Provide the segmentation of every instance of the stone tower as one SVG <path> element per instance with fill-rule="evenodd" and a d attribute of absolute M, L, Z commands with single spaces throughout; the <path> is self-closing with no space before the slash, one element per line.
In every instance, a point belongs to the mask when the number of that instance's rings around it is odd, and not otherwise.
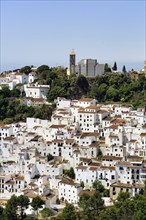
<path fill-rule="evenodd" d="M 144 71 L 146 75 L 146 59 L 144 62 Z"/>
<path fill-rule="evenodd" d="M 75 72 L 75 60 L 76 56 L 74 51 L 72 50 L 70 53 L 70 63 L 69 61 L 70 65 L 70 74 L 76 73 Z"/>

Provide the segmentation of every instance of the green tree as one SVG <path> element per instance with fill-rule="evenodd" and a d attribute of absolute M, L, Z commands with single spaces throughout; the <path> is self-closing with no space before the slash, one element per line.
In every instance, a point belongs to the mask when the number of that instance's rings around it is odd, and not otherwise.
<path fill-rule="evenodd" d="M 75 179 L 75 173 L 73 167 L 69 168 L 71 169 L 65 171 L 65 174 L 71 178 L 71 179 Z"/>
<path fill-rule="evenodd" d="M 54 79 L 58 77 L 57 75 L 58 74 L 49 70 L 47 73 L 46 78 L 46 84 L 51 85 Z"/>
<path fill-rule="evenodd" d="M 91 87 L 89 93 L 88 91 L 87 97 L 93 97 L 98 99 L 98 86 L 96 82 L 94 83 L 93 83 Z"/>
<path fill-rule="evenodd" d="M 77 214 L 73 205 L 71 204 L 67 204 L 65 208 L 63 210 L 61 217 L 62 220 L 76 220 L 77 218 Z"/>
<path fill-rule="evenodd" d="M 144 195 L 146 198 L 146 179 L 144 182 Z"/>
<path fill-rule="evenodd" d="M 38 73 L 42 73 L 44 71 L 49 70 L 49 66 L 47 65 L 42 65 L 38 67 L 37 70 Z"/>
<path fill-rule="evenodd" d="M 4 208 L 0 206 L 0 219 L 3 219 L 3 214 Z"/>
<path fill-rule="evenodd" d="M 0 96 L 3 96 L 1 97 L 6 98 L 11 97 L 11 93 L 10 89 L 6 86 L 2 87 L 2 89 L 0 91 Z"/>
<path fill-rule="evenodd" d="M 36 218 L 31 216 L 27 216 L 23 219 L 26 220 L 39 220 Z"/>
<path fill-rule="evenodd" d="M 118 195 L 117 199 L 115 203 L 116 206 L 118 207 L 122 206 L 120 205 L 124 203 L 123 202 L 127 200 L 130 196 L 131 195 L 127 192 L 120 192 Z"/>
<path fill-rule="evenodd" d="M 14 97 L 20 97 L 20 90 L 15 88 L 12 90 L 11 91 L 11 96 Z"/>
<path fill-rule="evenodd" d="M 87 93 L 89 88 L 89 84 L 87 78 L 85 76 L 81 75 L 77 77 L 77 79 L 76 84 L 79 89 L 84 93 L 86 94 Z"/>
<path fill-rule="evenodd" d="M 119 220 L 119 217 L 117 212 L 118 210 L 114 207 L 110 207 L 112 208 L 108 208 L 102 211 L 99 216 L 99 220 Z"/>
<path fill-rule="evenodd" d="M 89 207 L 89 203 L 88 203 L 90 196 L 87 194 L 85 193 L 80 197 L 79 202 L 78 204 L 81 209 L 85 212 L 87 211 Z"/>
<path fill-rule="evenodd" d="M 70 86 L 70 82 L 66 75 L 61 75 L 59 76 L 55 79 L 52 81 L 50 89 L 48 92 L 47 97 L 48 101 L 54 101 L 54 99 L 55 99 L 59 96 L 67 98 L 71 97 L 70 96 L 70 89 L 69 91 Z"/>
<path fill-rule="evenodd" d="M 101 182 L 99 180 L 95 180 L 92 185 L 92 186 L 97 192 L 102 193 L 103 193 L 105 189 Z"/>
<path fill-rule="evenodd" d="M 97 153 L 98 160 L 102 160 L 101 159 L 103 155 L 103 154 L 99 146 Z"/>
<path fill-rule="evenodd" d="M 123 65 L 122 72 L 125 73 L 127 72 L 125 65 Z"/>
<path fill-rule="evenodd" d="M 108 89 L 108 87 L 106 83 L 101 83 L 98 88 L 97 92 L 97 96 L 96 96 L 99 101 L 104 101 L 107 89 Z"/>
<path fill-rule="evenodd" d="M 107 91 L 106 94 L 106 96 L 107 100 L 118 101 L 120 100 L 119 91 L 111 86 L 110 86 Z"/>
<path fill-rule="evenodd" d="M 92 191 L 91 195 L 88 195 L 86 192 L 80 197 L 78 205 L 79 205 L 81 212 L 82 218 L 85 219 L 95 219 L 99 214 L 102 209 L 103 209 L 104 205 L 104 200 L 103 202 L 101 194 L 99 190 L 99 189 L 96 191 Z M 97 186 L 96 182 L 95 185 Z M 96 186 L 95 188 L 97 188 Z"/>
<path fill-rule="evenodd" d="M 44 201 L 38 196 L 34 198 L 33 197 L 31 204 L 32 207 L 36 212 L 40 207 L 41 209 L 44 204 Z"/>
<path fill-rule="evenodd" d="M 82 181 L 81 180 L 80 185 L 83 189 L 84 187 L 84 182 Z"/>
<path fill-rule="evenodd" d="M 119 220 L 123 220 L 124 219 L 128 220 L 132 220 L 132 217 L 135 211 L 135 205 L 133 200 L 128 200 L 126 199 L 125 201 L 121 202 L 121 207 L 119 204 L 118 210 L 117 208 L 118 212 Z"/>
<path fill-rule="evenodd" d="M 47 156 L 47 161 L 49 161 L 53 159 L 54 159 L 54 155 L 53 157 L 52 154 L 49 153 Z"/>
<path fill-rule="evenodd" d="M 25 66 L 21 68 L 20 71 L 22 73 L 29 74 L 31 71 L 31 67 L 29 66 Z"/>
<path fill-rule="evenodd" d="M 94 210 L 94 211 L 96 214 L 97 216 L 102 209 L 103 209 L 104 203 L 103 198 L 102 200 L 102 195 L 99 190 L 97 191 L 96 191 L 94 195 L 90 197 L 89 202 L 90 205 L 91 203 L 90 207 L 93 207 L 90 209 Z"/>
<path fill-rule="evenodd" d="M 46 208 L 44 208 L 41 212 L 40 210 L 40 214 L 43 219 L 46 219 L 54 214 L 53 213 L 51 210 L 52 209 Z"/>
<path fill-rule="evenodd" d="M 114 64 L 112 68 L 114 71 L 117 71 L 117 65 L 115 61 Z"/>
<path fill-rule="evenodd" d="M 17 220 L 18 218 L 17 212 L 18 210 L 18 206 L 17 208 L 18 204 L 17 197 L 14 195 L 12 195 L 10 199 L 8 201 L 4 210 L 4 219 L 7 220 Z"/>
<path fill-rule="evenodd" d="M 106 72 L 108 72 L 108 65 L 109 64 L 105 63 L 104 70 Z"/>
<path fill-rule="evenodd" d="M 105 63 L 104 70 L 105 73 L 111 72 L 111 69 L 107 63 Z"/>
<path fill-rule="evenodd" d="M 29 203 L 29 198 L 23 195 L 19 195 L 21 196 L 17 197 L 17 203 L 20 208 L 20 215 L 21 219 L 23 219 L 25 215 L 24 212 L 26 208 L 27 210 Z"/>

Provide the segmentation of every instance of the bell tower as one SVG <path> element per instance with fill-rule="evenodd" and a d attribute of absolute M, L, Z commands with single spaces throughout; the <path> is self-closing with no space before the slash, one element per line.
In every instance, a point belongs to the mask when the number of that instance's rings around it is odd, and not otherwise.
<path fill-rule="evenodd" d="M 73 49 L 70 53 L 70 74 L 76 73 L 75 72 L 75 60 L 76 56 L 74 51 Z"/>
<path fill-rule="evenodd" d="M 146 59 L 144 62 L 144 71 L 146 75 Z"/>

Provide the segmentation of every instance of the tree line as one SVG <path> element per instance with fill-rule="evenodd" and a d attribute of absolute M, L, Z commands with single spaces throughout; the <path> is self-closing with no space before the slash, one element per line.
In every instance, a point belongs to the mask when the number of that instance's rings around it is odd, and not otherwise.
<path fill-rule="evenodd" d="M 18 196 L 12 195 L 10 199 L 8 201 L 5 207 L 6 208 L 4 208 L 0 206 L 0 219 L 3 220 L 31 220 L 36 219 L 28 215 L 26 215 L 25 211 L 29 206 L 29 204 L 36 213 L 37 214 L 38 209 L 42 208 L 45 203 L 42 199 L 38 196 L 32 199 L 31 203 L 30 200 L 27 196 L 23 195 Z M 51 216 L 52 215 L 51 210 L 48 209 L 48 214 L 49 212 Z M 46 212 L 46 208 L 45 210 L 42 210 L 42 213 Z"/>
<path fill-rule="evenodd" d="M 30 202 L 29 198 L 23 195 L 17 196 L 13 195 L 7 203 L 5 208 L 0 207 L 0 219 L 5 220 L 38 220 L 40 215 L 42 219 L 48 218 L 52 220 L 125 220 L 123 219 L 130 220 L 146 220 L 146 184 L 144 189 L 141 190 L 139 194 L 137 194 L 132 198 L 128 192 L 120 192 L 117 198 L 113 203 L 113 205 L 108 207 L 104 205 L 104 201 L 102 198 L 106 196 L 109 196 L 107 191 L 98 179 L 97 181 L 93 182 L 92 189 L 91 191 L 85 190 L 81 195 L 78 203 L 78 207 L 76 207 L 72 204 L 67 203 L 64 209 L 56 215 L 51 208 L 45 208 L 38 212 L 39 209 L 43 208 L 44 202 L 40 197 L 36 197 L 32 199 L 32 202 Z M 33 217 L 29 216 L 25 214 L 25 208 L 26 210 L 30 204 L 37 216 Z"/>
<path fill-rule="evenodd" d="M 9 88 L 5 87 L 0 90 L 0 122 L 3 123 L 10 123 L 22 121 L 25 121 L 27 117 L 33 117 L 37 118 L 46 119 L 50 120 L 52 113 L 54 109 L 54 106 L 47 106 L 45 105 L 41 107 L 36 107 L 30 106 L 30 107 L 21 103 L 20 91 L 17 89 L 9 90 Z"/>
<path fill-rule="evenodd" d="M 139 75 L 137 80 L 132 79 L 130 74 L 126 73 L 126 68 L 124 65 L 122 73 L 118 73 L 116 72 L 112 73 L 107 63 L 105 66 L 105 72 L 103 75 L 99 75 L 93 78 L 87 77 L 83 75 L 76 76 L 76 74 L 72 74 L 68 77 L 66 73 L 66 69 L 60 67 L 50 68 L 45 65 L 40 66 L 37 70 L 38 76 L 38 81 L 41 83 L 50 85 L 50 89 L 47 95 L 48 102 L 52 102 L 59 96 L 71 99 L 78 99 L 82 97 L 82 96 L 87 97 L 96 98 L 100 102 L 130 102 L 135 108 L 141 105 L 145 105 L 146 95 L 146 81 L 144 75 Z M 117 66 L 116 61 L 112 69 L 117 71 Z"/>
<path fill-rule="evenodd" d="M 146 184 L 144 189 L 140 191 L 140 193 L 133 197 L 132 198 L 128 192 L 120 192 L 116 200 L 114 201 L 112 206 L 105 206 L 102 197 L 107 195 L 106 189 L 104 187 L 100 182 L 101 181 L 96 180 L 93 184 L 93 191 L 87 191 L 83 194 L 80 197 L 78 204 L 78 208 L 76 208 L 71 204 L 67 204 L 60 215 L 56 218 L 52 218 L 52 219 L 61 220 L 126 220 L 145 220 L 146 218 Z"/>
<path fill-rule="evenodd" d="M 58 96 L 63 97 L 70 99 L 79 99 L 82 97 L 88 97 L 97 99 L 99 102 L 103 102 L 107 103 L 112 102 L 119 102 L 123 103 L 128 102 L 136 108 L 140 106 L 145 106 L 146 98 L 146 81 L 144 75 L 140 75 L 137 80 L 132 79 L 130 76 L 125 73 L 113 73 L 109 72 L 109 67 L 105 65 L 105 74 L 90 78 L 85 77 L 84 75 L 80 75 L 72 74 L 69 77 L 66 73 L 66 69 L 62 67 L 56 67 L 50 68 L 46 65 L 41 65 L 37 70 L 38 77 L 37 81 L 41 84 L 46 84 L 51 86 L 48 92 L 47 97 L 48 102 L 53 103 Z M 56 105 L 48 106 L 44 105 L 43 107 L 29 107 L 21 103 L 22 98 L 20 94 L 19 86 L 14 89 L 10 91 L 8 88 L 3 88 L 0 92 L 0 110 L 1 108 L 0 121 L 6 123 L 10 123 L 20 121 L 25 121 L 26 117 L 37 117 L 43 119 L 50 119 L 53 111 Z M 19 69 L 27 74 L 32 70 L 27 66 Z M 114 64 L 113 69 L 117 69 L 116 64 Z"/>

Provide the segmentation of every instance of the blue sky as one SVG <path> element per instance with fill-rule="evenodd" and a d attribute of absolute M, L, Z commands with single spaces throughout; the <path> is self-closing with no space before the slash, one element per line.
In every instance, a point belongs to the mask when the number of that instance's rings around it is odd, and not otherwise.
<path fill-rule="evenodd" d="M 84 0 L 76 1 L 47 1 L 39 0 L 35 1 L 19 0 L 15 1 L 11 0 L 1 0 L 1 45 L 0 49 L 1 55 L 0 59 L 1 63 L 1 71 L 17 68 L 27 65 L 33 65 L 38 66 L 44 64 L 51 66 L 68 66 L 69 59 L 68 55 L 72 48 L 75 50 L 77 63 L 84 58 L 96 58 L 99 63 L 106 63 L 107 62 L 112 65 L 116 61 L 120 68 L 124 63 L 129 68 L 143 68 L 143 64 L 145 57 L 145 31 L 146 25 L 145 16 L 145 0 L 125 1 L 127 0 L 119 1 L 82 1 Z"/>

